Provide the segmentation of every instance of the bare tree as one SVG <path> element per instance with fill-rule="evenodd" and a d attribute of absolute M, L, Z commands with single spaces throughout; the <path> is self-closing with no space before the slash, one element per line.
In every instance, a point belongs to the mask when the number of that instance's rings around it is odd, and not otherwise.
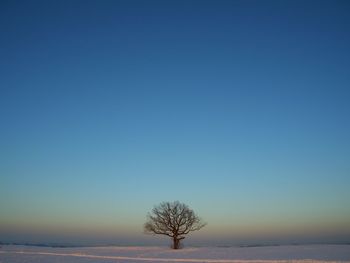
<path fill-rule="evenodd" d="M 151 213 L 148 214 L 148 219 L 144 226 L 145 233 L 164 235 L 169 236 L 172 240 L 173 244 L 172 248 L 176 249 L 180 249 L 180 241 L 183 240 L 188 233 L 194 231 L 199 230 L 206 225 L 194 212 L 194 211 L 185 204 L 184 204 L 177 201 L 173 202 L 163 202 L 153 208 Z"/>

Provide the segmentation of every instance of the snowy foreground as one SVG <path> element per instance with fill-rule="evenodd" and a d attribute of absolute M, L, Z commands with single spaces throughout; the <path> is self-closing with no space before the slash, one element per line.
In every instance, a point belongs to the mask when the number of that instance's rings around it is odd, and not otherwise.
<path fill-rule="evenodd" d="M 0 263 L 56 263 L 60 262 L 71 263 L 106 263 L 117 262 L 121 263 L 164 262 L 177 262 L 184 263 L 188 262 L 219 263 L 236 263 L 240 262 L 247 263 L 260 262 L 258 263 L 297 262 L 305 263 L 318 262 L 350 262 L 350 245 L 309 245 L 287 246 L 255 247 L 227 247 L 223 248 L 213 247 L 187 248 L 179 250 L 174 250 L 164 247 L 93 247 L 71 248 L 54 248 L 6 245 L 0 248 Z"/>

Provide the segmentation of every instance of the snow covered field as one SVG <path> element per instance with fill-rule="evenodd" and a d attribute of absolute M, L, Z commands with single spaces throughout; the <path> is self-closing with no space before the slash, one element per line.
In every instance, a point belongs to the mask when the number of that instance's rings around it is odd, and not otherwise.
<path fill-rule="evenodd" d="M 177 262 L 184 263 L 188 262 L 219 263 L 235 263 L 242 262 L 247 263 L 258 262 L 262 263 L 273 262 L 305 262 L 309 263 L 314 262 L 350 262 L 350 245 L 309 245 L 287 246 L 253 247 L 227 247 L 223 248 L 215 247 L 202 247 L 198 248 L 190 247 L 179 250 L 174 250 L 164 247 L 93 247 L 71 248 L 52 248 L 24 246 L 7 245 L 0 247 L 0 263 L 56 263 L 60 262 L 73 263 L 91 263 L 95 262 L 108 263 L 114 262 L 125 263 L 160 262 Z"/>

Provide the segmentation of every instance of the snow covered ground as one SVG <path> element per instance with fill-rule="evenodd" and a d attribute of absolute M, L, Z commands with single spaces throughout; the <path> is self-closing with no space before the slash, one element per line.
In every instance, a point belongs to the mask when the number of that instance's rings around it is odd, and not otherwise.
<path fill-rule="evenodd" d="M 236 263 L 240 262 L 247 263 L 260 262 L 258 263 L 279 262 L 304 262 L 308 263 L 317 262 L 350 262 L 350 245 L 309 245 L 287 246 L 253 247 L 227 247 L 223 248 L 215 247 L 186 248 L 179 250 L 174 250 L 164 247 L 93 247 L 71 248 L 53 248 L 24 246 L 8 245 L 0 247 L 0 263 L 56 263 L 60 262 L 71 263 L 107 263 L 116 262 L 120 263 L 177 262 L 184 263 L 188 262 L 219 263 Z"/>

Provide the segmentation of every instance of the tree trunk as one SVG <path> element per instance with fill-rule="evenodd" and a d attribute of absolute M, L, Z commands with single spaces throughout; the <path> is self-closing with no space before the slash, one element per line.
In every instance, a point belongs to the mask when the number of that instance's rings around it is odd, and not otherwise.
<path fill-rule="evenodd" d="M 177 237 L 173 237 L 173 249 L 179 249 L 180 247 L 180 241 Z"/>

